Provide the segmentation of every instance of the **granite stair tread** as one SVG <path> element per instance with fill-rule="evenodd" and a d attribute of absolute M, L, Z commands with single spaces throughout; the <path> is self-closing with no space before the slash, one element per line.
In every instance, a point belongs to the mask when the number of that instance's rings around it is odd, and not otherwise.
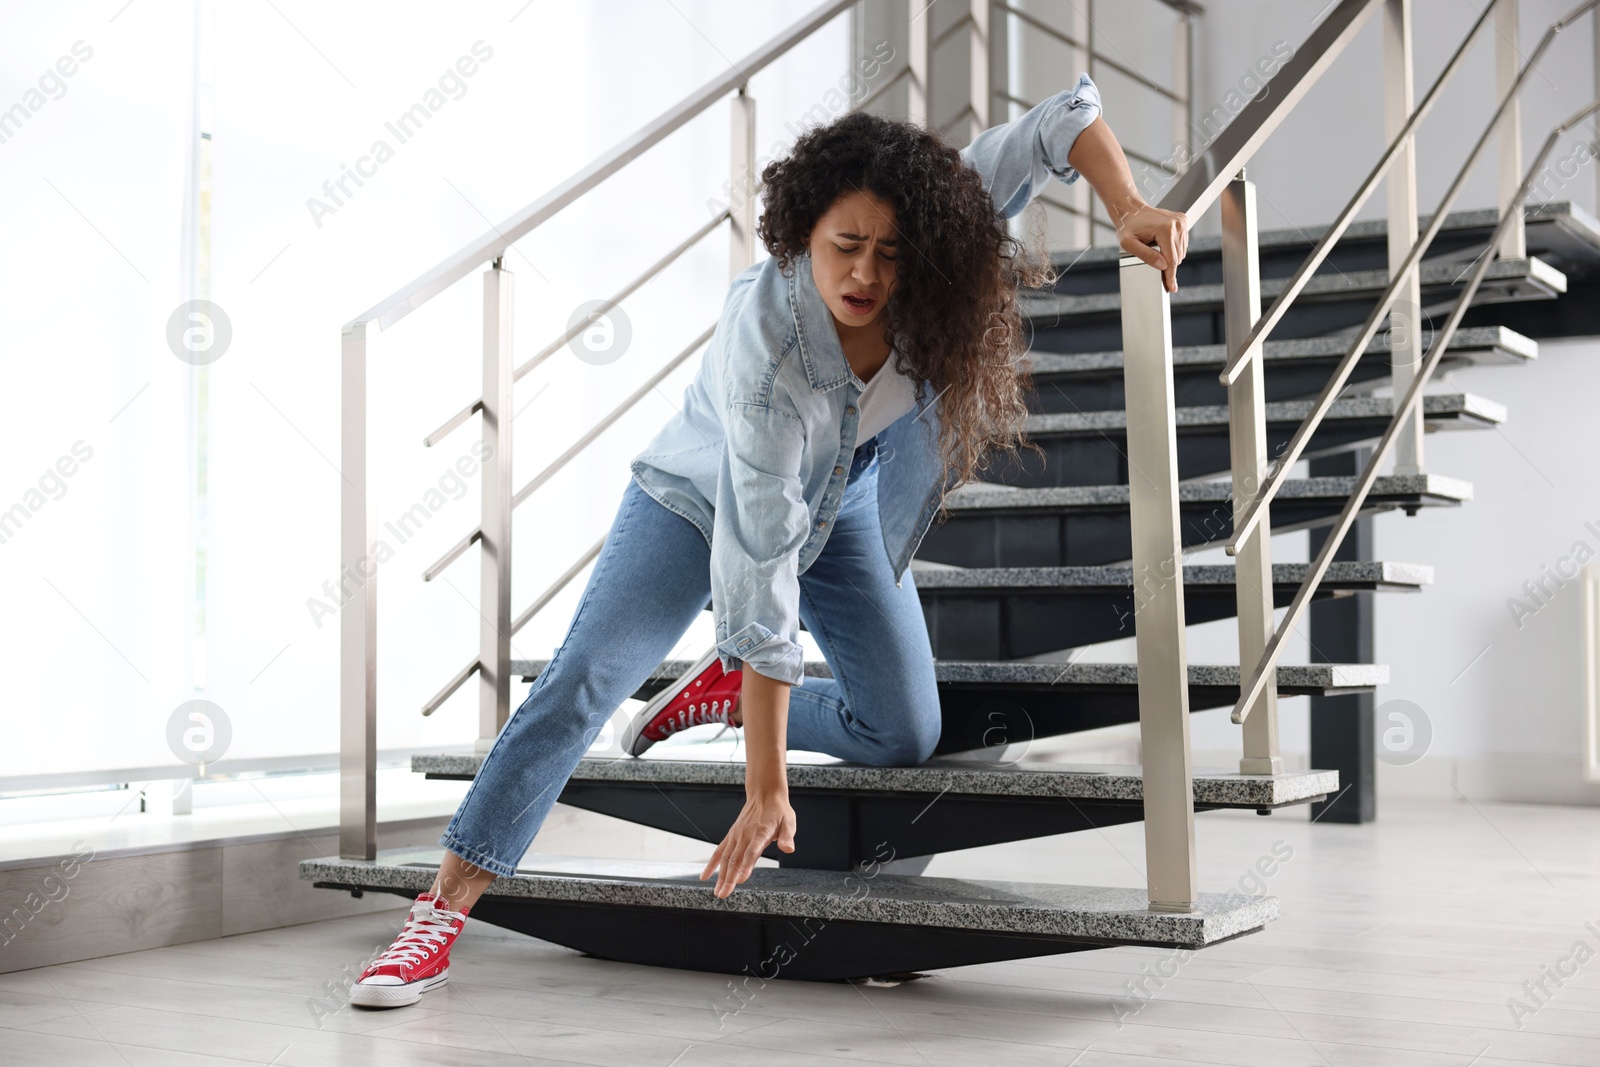
<path fill-rule="evenodd" d="M 1076 508 L 1127 507 L 1130 489 L 1128 485 L 1045 487 L 1030 488 L 972 481 L 952 491 L 945 501 L 950 512 L 1066 510 Z M 1472 499 L 1472 484 L 1466 480 L 1431 474 L 1377 477 L 1368 499 L 1379 503 L 1385 499 L 1419 498 L 1422 503 L 1461 503 Z M 1354 476 L 1286 480 L 1276 496 L 1281 500 L 1347 500 L 1358 482 Z M 1180 503 L 1230 503 L 1232 498 L 1231 479 L 1182 482 L 1177 486 Z"/>
<path fill-rule="evenodd" d="M 1183 914 L 1150 910 L 1144 887 L 1109 887 L 946 878 L 761 867 L 726 900 L 712 895 L 713 881 L 699 881 L 702 864 L 664 861 L 598 859 L 558 856 L 527 856 L 514 876 L 497 878 L 485 895 L 485 901 L 551 902 L 660 911 L 664 913 L 705 912 L 988 932 L 1007 935 L 1079 939 L 1101 943 L 1200 947 L 1258 929 L 1278 916 L 1276 898 L 1232 893 L 1200 893 L 1197 909 Z M 376 860 L 318 859 L 301 861 L 299 877 L 322 885 L 383 890 L 406 896 L 428 890 L 444 853 L 439 848 L 382 851 Z"/>
<path fill-rule="evenodd" d="M 1458 329 L 1441 362 L 1441 370 L 1453 365 L 1518 365 L 1537 359 L 1539 343 L 1501 325 Z M 1089 373 L 1122 372 L 1125 357 L 1121 350 L 1075 353 L 1034 351 L 1029 356 L 1035 378 Z M 1349 339 L 1331 336 L 1266 342 L 1262 352 L 1268 370 L 1297 362 L 1322 362 L 1342 357 L 1348 351 Z M 1215 368 L 1219 375 L 1225 363 L 1225 344 L 1176 346 L 1173 350 L 1174 368 Z M 1389 354 L 1391 349 L 1386 333 L 1371 340 L 1363 355 Z M 1424 330 L 1422 340 L 1424 351 L 1432 341 L 1432 333 Z"/>
<path fill-rule="evenodd" d="M 1497 425 L 1507 420 L 1506 408 L 1497 402 L 1466 393 L 1424 395 L 1422 404 L 1425 421 L 1434 428 Z M 1126 410 L 1097 411 L 1030 415 L 1025 423 L 1028 435 L 1098 434 L 1107 430 L 1126 430 Z M 1394 404 L 1392 397 L 1356 397 L 1334 401 L 1323 421 L 1324 426 L 1344 420 L 1393 418 Z M 1178 407 L 1175 412 L 1179 435 L 1187 428 L 1226 428 L 1229 424 L 1229 411 L 1225 405 Z M 1265 418 L 1268 423 L 1301 424 L 1315 407 L 1314 401 L 1281 401 L 1265 404 Z"/>
<path fill-rule="evenodd" d="M 1600 221 L 1586 209 L 1570 201 L 1529 202 L 1524 209 L 1529 250 L 1548 250 L 1544 257 L 1559 263 L 1600 263 Z M 1258 233 L 1258 248 L 1263 254 L 1283 249 L 1308 251 L 1327 231 L 1327 225 L 1266 229 Z M 1093 248 L 1064 250 L 1051 256 L 1058 269 L 1115 271 L 1121 252 L 1116 246 L 1098 246 Z M 1485 238 L 1499 222 L 1495 208 L 1454 210 L 1444 219 L 1435 248 L 1464 231 L 1480 231 Z M 1353 221 L 1341 237 L 1335 250 L 1358 243 L 1385 246 L 1388 231 L 1386 218 Z M 1218 234 L 1193 235 L 1187 249 L 1187 260 L 1194 261 L 1221 256 L 1221 240 Z M 1432 214 L 1419 216 L 1419 228 L 1425 229 L 1432 221 Z"/>
<path fill-rule="evenodd" d="M 915 576 L 919 591 L 1021 589 L 1067 590 L 1076 588 L 1099 589 L 1131 589 L 1134 583 L 1132 567 L 1122 566 L 1101 567 L 918 568 Z M 1336 561 L 1330 564 L 1320 586 L 1330 590 L 1343 586 L 1402 588 L 1416 588 L 1433 583 L 1433 568 L 1429 565 L 1387 561 Z M 1233 586 L 1235 569 L 1229 564 L 1186 565 L 1183 569 L 1184 587 Z M 1310 569 L 1310 563 L 1281 563 L 1272 565 L 1274 585 L 1300 584 Z"/>
<path fill-rule="evenodd" d="M 790 792 L 817 790 L 864 793 L 888 792 L 1019 797 L 1143 801 L 1143 769 L 1136 765 L 1021 763 L 998 765 L 982 760 L 940 757 L 914 767 L 884 767 L 847 763 L 819 755 L 792 753 L 786 770 Z M 741 761 L 709 760 L 691 747 L 653 749 L 648 757 L 590 756 L 580 761 L 571 779 L 575 781 L 718 786 L 743 790 L 746 765 Z M 1197 768 L 1192 771 L 1194 803 L 1208 807 L 1270 808 L 1299 803 L 1338 793 L 1338 771 L 1309 770 L 1274 775 L 1244 775 L 1226 768 Z M 412 771 L 442 778 L 471 778 L 481 766 L 484 756 L 477 753 L 414 754 Z"/>
<path fill-rule="evenodd" d="M 1568 280 L 1562 272 L 1534 255 L 1526 258 L 1495 260 L 1486 271 L 1474 303 L 1486 303 L 1499 299 L 1550 298 L 1566 292 Z M 1120 292 L 1076 294 L 1028 292 L 1019 297 L 1019 306 L 1024 319 L 1051 319 L 1116 311 L 1120 306 Z M 1389 284 L 1388 270 L 1355 270 L 1316 275 L 1306 283 L 1296 301 L 1296 305 L 1365 296 L 1377 297 Z M 1173 309 L 1219 306 L 1224 302 L 1222 284 L 1185 284 L 1169 297 Z M 1450 262 L 1424 262 L 1419 271 L 1423 288 L 1435 290 L 1463 285 L 1466 273 L 1461 264 Z M 1263 303 L 1269 302 L 1287 288 L 1287 277 L 1262 277 L 1261 288 Z"/>
<path fill-rule="evenodd" d="M 935 660 L 935 672 L 940 685 L 955 685 L 1057 688 L 1080 686 L 1137 686 L 1137 665 L 1132 663 L 1048 662 Z M 1281 664 L 1276 668 L 1279 693 L 1299 695 L 1314 692 L 1362 690 L 1390 682 L 1388 665 L 1363 663 L 1312 663 L 1308 664 Z M 1188 664 L 1190 685 L 1227 687 L 1240 685 L 1238 665 Z M 664 660 L 650 675 L 646 683 L 672 682 L 695 663 L 690 659 Z M 552 661 L 546 658 L 512 660 L 512 673 L 526 681 L 534 680 Z M 803 664 L 804 675 L 823 678 L 834 677 L 826 661 L 810 660 Z"/>

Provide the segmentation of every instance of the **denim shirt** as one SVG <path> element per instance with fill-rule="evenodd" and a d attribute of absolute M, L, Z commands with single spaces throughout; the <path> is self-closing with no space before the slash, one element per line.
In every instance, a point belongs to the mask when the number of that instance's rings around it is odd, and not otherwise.
<path fill-rule="evenodd" d="M 821 553 L 839 509 L 855 450 L 862 382 L 847 362 L 832 313 L 815 285 L 808 252 L 796 258 L 787 276 L 770 257 L 735 277 L 696 378 L 686 389 L 681 409 L 630 464 L 634 480 L 654 499 L 694 524 L 708 540 L 716 643 L 725 671 L 748 665 L 766 676 L 797 685 L 801 681 L 803 648 L 798 642 L 799 578 Z M 1070 183 L 1079 177 L 1066 160 L 1077 137 L 1100 113 L 1099 91 L 1085 73 L 1073 88 L 1048 98 L 1014 121 L 985 130 L 960 154 L 982 176 L 999 212 L 1008 219 L 1019 213 L 1055 178 Z M 897 587 L 945 494 L 956 486 L 937 448 L 938 414 L 930 383 L 918 382 L 915 407 L 877 435 L 879 516 L 885 550 Z"/>

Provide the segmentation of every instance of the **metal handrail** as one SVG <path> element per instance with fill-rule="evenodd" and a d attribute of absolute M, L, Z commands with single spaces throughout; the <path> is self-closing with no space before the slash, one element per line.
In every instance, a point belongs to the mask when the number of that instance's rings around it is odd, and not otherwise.
<path fill-rule="evenodd" d="M 1243 723 L 1275 668 L 1288 635 L 1294 630 L 1377 478 L 1377 471 L 1397 439 L 1401 427 L 1420 406 L 1424 390 L 1449 345 L 1495 255 L 1497 242 L 1518 216 L 1515 210 L 1525 199 L 1546 159 L 1561 135 L 1600 110 L 1598 97 L 1552 130 L 1511 200 L 1507 203 L 1484 252 L 1478 258 L 1468 282 L 1443 329 L 1434 334 L 1429 351 L 1384 434 L 1373 451 L 1353 491 L 1252 674 L 1232 712 L 1232 722 Z M 1547 38 L 1573 19 L 1596 5 L 1600 0 L 1590 0 L 1567 18 L 1553 25 Z M 1539 57 L 1537 49 L 1528 66 Z"/>
<path fill-rule="evenodd" d="M 627 165 L 650 148 L 731 93 L 833 18 L 854 6 L 857 0 L 831 0 L 810 12 L 721 75 L 630 136 L 533 203 L 352 320 L 344 329 L 371 323 L 385 330 L 479 266 L 503 255 L 515 243 Z"/>
<path fill-rule="evenodd" d="M 1047 35 L 1073 48 L 1081 50 L 1098 62 L 1176 103 L 1183 104 L 1188 102 L 1187 97 L 1155 82 L 1129 67 L 1114 60 L 1110 57 L 1091 48 L 1089 44 L 1077 39 L 1042 20 L 1036 15 L 999 0 L 993 0 L 991 7 L 1016 17 Z"/>
<path fill-rule="evenodd" d="M 614 307 L 675 261 L 692 246 L 732 216 L 731 208 L 717 215 L 608 299 L 602 302 L 596 313 L 604 313 Z M 590 323 L 580 323 L 571 327 L 559 337 L 513 371 L 512 382 L 519 380 L 587 328 Z M 424 439 L 424 446 L 431 447 L 483 408 L 482 396 L 457 413 Z"/>
<path fill-rule="evenodd" d="M 1229 353 L 1220 380 L 1223 385 L 1234 383 L 1241 372 L 1257 342 L 1269 335 L 1344 233 L 1400 154 L 1417 126 L 1430 110 L 1437 96 L 1457 69 L 1478 32 L 1491 16 L 1495 5 L 1491 3 L 1486 6 L 1421 102 L 1389 145 L 1364 182 L 1267 310 L 1257 322 L 1241 348 Z"/>
<path fill-rule="evenodd" d="M 1238 519 L 1226 547 L 1229 554 L 1235 554 L 1238 547 L 1256 529 L 1269 506 L 1345 384 L 1391 306 L 1408 273 L 1443 227 L 1446 215 L 1465 184 L 1467 177 L 1523 84 L 1556 35 L 1571 21 L 1600 4 L 1600 0 L 1585 0 L 1565 17 L 1551 24 L 1500 101 L 1494 113 L 1445 194 L 1425 231 L 1417 238 L 1362 327 L 1284 452 L 1273 462 L 1269 476 Z"/>
<path fill-rule="evenodd" d="M 1192 222 L 1214 203 L 1226 186 L 1350 43 L 1370 17 L 1386 0 L 1343 0 L 1314 29 L 1306 41 L 1272 78 L 1273 92 L 1256 97 L 1248 103 L 1207 148 L 1194 159 L 1163 196 L 1157 207 L 1186 214 Z"/>
<path fill-rule="evenodd" d="M 559 577 L 511 623 L 510 634 L 515 635 L 541 609 L 558 594 L 599 554 L 605 539 L 603 534 Z M 481 668 L 481 661 L 475 657 L 463 667 L 441 691 L 423 705 L 422 716 L 430 716 L 463 684 Z"/>
<path fill-rule="evenodd" d="M 618 418 L 646 395 L 711 338 L 717 327 L 714 323 L 621 403 L 604 416 L 560 456 L 545 467 L 538 475 L 512 496 L 511 505 L 513 509 L 522 503 L 593 441 L 614 424 Z M 423 580 L 429 582 L 482 537 L 481 525 L 456 544 L 422 574 Z"/>

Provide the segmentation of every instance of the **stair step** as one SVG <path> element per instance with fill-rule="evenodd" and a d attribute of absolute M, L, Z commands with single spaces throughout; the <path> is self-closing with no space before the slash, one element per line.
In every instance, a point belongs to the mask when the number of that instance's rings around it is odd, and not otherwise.
<path fill-rule="evenodd" d="M 1030 354 L 1036 391 L 1031 401 L 1036 413 L 1112 410 L 1124 408 L 1122 351 L 1063 353 L 1045 351 L 1037 337 Z M 1264 345 L 1265 395 L 1270 402 L 1318 396 L 1351 342 L 1346 338 L 1334 336 L 1268 342 Z M 1500 325 L 1458 329 L 1440 363 L 1440 373 L 1467 366 L 1523 364 L 1538 358 L 1538 343 Z M 1227 404 L 1227 390 L 1218 377 L 1224 367 L 1226 346 L 1219 344 L 1183 346 L 1174 350 L 1175 403 L 1181 407 Z M 1389 383 L 1391 346 L 1386 332 L 1370 342 L 1350 374 L 1349 385 L 1366 389 Z M 1433 332 L 1423 331 L 1424 352 L 1432 342 Z"/>
<path fill-rule="evenodd" d="M 918 568 L 916 581 L 936 658 L 945 659 L 1008 660 L 1132 636 L 1135 627 L 1133 577 L 1130 567 Z M 1316 594 L 1317 601 L 1352 592 L 1417 591 L 1433 581 L 1431 566 L 1377 561 L 1332 562 Z M 1187 625 L 1234 617 L 1236 608 L 1234 567 L 1226 565 L 1191 565 L 1184 568 L 1184 610 Z M 1310 564 L 1274 564 L 1274 602 L 1279 608 L 1290 604 Z"/>
<path fill-rule="evenodd" d="M 1081 566 L 1118 564 L 1132 559 L 1128 485 L 1025 488 L 994 483 L 968 483 L 948 496 L 949 518 L 931 527 L 917 550 L 917 560 L 962 567 Z M 1274 534 L 1329 525 L 1336 519 L 1357 484 L 1354 476 L 1287 480 L 1270 507 Z M 1232 481 L 1216 480 L 1179 484 L 1180 526 L 1186 550 L 1223 543 L 1232 534 Z M 1360 514 L 1365 516 L 1401 508 L 1411 515 L 1421 508 L 1458 506 L 1473 496 L 1470 482 L 1427 474 L 1378 477 Z"/>
<path fill-rule="evenodd" d="M 1552 297 L 1566 291 L 1566 276 L 1537 257 L 1495 260 L 1486 271 L 1476 302 Z M 1319 273 L 1306 283 L 1294 303 L 1347 300 L 1354 296 L 1378 297 L 1390 283 L 1387 268 Z M 1120 292 L 1073 294 L 1022 292 L 1018 301 L 1024 317 L 1032 320 L 1062 318 L 1113 311 L 1120 313 Z M 1181 308 L 1203 307 L 1214 311 L 1223 304 L 1223 285 L 1219 283 L 1183 285 L 1169 297 L 1175 315 Z M 1423 263 L 1420 273 L 1427 303 L 1427 290 L 1463 286 L 1468 271 L 1458 262 Z M 1287 288 L 1288 277 L 1262 277 L 1261 285 L 1263 305 L 1268 304 Z"/>
<path fill-rule="evenodd" d="M 786 766 L 789 793 L 825 791 L 874 797 L 888 792 L 928 795 L 1143 801 L 1143 774 L 1139 765 L 1027 763 L 992 764 L 944 756 L 913 767 L 879 767 L 844 762 L 820 755 L 794 753 Z M 593 756 L 581 760 L 570 781 L 595 784 L 688 785 L 744 789 L 745 763 L 705 759 L 693 749 L 658 748 L 644 758 Z M 1262 809 L 1304 803 L 1339 791 L 1337 770 L 1292 771 L 1281 775 L 1243 775 L 1228 769 L 1197 768 L 1191 773 L 1196 807 Z M 471 780 L 483 763 L 483 753 L 414 754 L 411 769 L 432 779 Z"/>
<path fill-rule="evenodd" d="M 776 977 L 838 980 L 1127 945 L 1197 949 L 1261 929 L 1279 913 L 1275 897 L 1202 892 L 1195 911 L 1180 913 L 1149 910 L 1144 889 L 900 876 L 875 866 L 846 876 L 843 872 L 761 867 L 726 900 L 712 896 L 712 881 L 700 882 L 700 864 L 537 856 L 526 858 L 515 876 L 497 878 L 473 910 L 473 917 L 606 959 L 752 976 L 757 981 Z M 300 877 L 320 887 L 380 891 L 407 898 L 429 889 L 444 852 L 437 850 L 386 850 L 374 861 L 319 859 L 301 861 Z M 725 1011 L 735 1011 L 743 1002 L 731 997 Z"/>
<path fill-rule="evenodd" d="M 1034 740 L 1138 721 L 1137 667 L 1129 663 L 935 661 L 943 731 L 935 753 L 978 752 L 993 762 L 1018 758 Z M 1390 681 L 1387 665 L 1315 663 L 1279 666 L 1275 674 L 1279 696 L 1332 696 L 1366 692 Z M 1239 669 L 1236 665 L 1188 665 L 1188 699 L 1192 713 L 1232 705 L 1239 697 Z M 646 701 L 688 670 L 694 661 L 684 659 L 664 661 L 632 696 Z M 532 682 L 550 663 L 549 659 L 512 661 L 513 673 Z M 833 677 L 827 662 L 810 661 L 803 664 L 806 676 Z"/>
<path fill-rule="evenodd" d="M 1104 486 L 1129 484 L 1125 410 L 1032 415 L 1026 421 L 1026 435 L 1045 453 L 1043 462 L 1031 452 L 994 464 L 983 480 L 1020 487 Z M 1222 405 L 1176 409 L 1179 478 L 1189 480 L 1226 474 L 1230 468 L 1228 409 Z M 1392 419 L 1394 405 L 1391 397 L 1358 397 L 1335 401 L 1313 436 L 1306 452 L 1315 455 L 1347 450 L 1380 437 Z M 1425 395 L 1422 403 L 1425 427 L 1431 431 L 1490 428 L 1506 420 L 1504 405 L 1466 393 Z M 1310 400 L 1266 404 L 1268 455 L 1280 454 L 1315 405 Z"/>
<path fill-rule="evenodd" d="M 764 854 L 785 867 L 847 871 L 872 860 L 874 843 L 892 838 L 902 874 L 914 860 L 918 871 L 935 854 L 1102 828 L 1144 820 L 1142 769 L 1136 766 L 1020 764 L 1008 754 L 1024 746 L 999 750 L 1004 757 L 941 757 L 915 767 L 881 767 L 844 763 L 818 754 L 792 753 L 786 766 L 789 798 L 803 832 L 792 855 L 770 846 Z M 699 840 L 721 841 L 745 805 L 745 763 L 731 759 L 707 759 L 706 745 L 657 746 L 644 760 L 610 753 L 582 759 L 557 799 L 563 804 Z M 1338 771 L 1304 771 L 1272 776 L 1246 776 L 1223 768 L 1192 773 L 1194 810 L 1244 809 L 1266 814 L 1278 808 L 1323 800 L 1339 792 Z M 483 755 L 464 752 L 413 756 L 412 770 L 439 779 L 471 780 L 482 766 Z"/>
<path fill-rule="evenodd" d="M 1089 292 L 1025 293 L 1019 308 L 1030 329 L 1033 344 L 1049 352 L 1085 352 L 1121 348 L 1120 295 L 1114 275 L 1078 279 L 1073 285 L 1093 287 Z M 1311 279 L 1272 332 L 1270 340 L 1323 336 L 1360 327 L 1389 282 L 1387 268 L 1320 273 Z M 1473 300 L 1473 307 L 1528 301 L 1546 303 L 1567 290 L 1567 276 L 1537 257 L 1492 262 Z M 1187 280 L 1180 266 L 1180 288 L 1170 298 L 1173 346 L 1223 344 L 1223 288 L 1218 279 L 1197 283 Z M 1442 324 L 1466 280 L 1469 264 L 1450 261 L 1426 263 L 1421 268 L 1423 329 Z M 1262 277 L 1263 308 L 1286 287 L 1287 277 Z"/>
<path fill-rule="evenodd" d="M 1600 264 L 1600 223 L 1588 210 L 1567 200 L 1529 203 L 1525 208 L 1526 249 L 1564 273 Z M 1470 258 L 1483 248 L 1499 220 L 1495 208 L 1454 211 L 1447 215 L 1424 260 Z M 1388 261 L 1386 218 L 1351 223 L 1324 264 L 1322 271 L 1386 268 Z M 1261 230 L 1257 238 L 1263 276 L 1282 278 L 1293 274 L 1327 230 L 1326 226 Z M 1110 276 L 1111 282 L 1100 281 L 1101 289 L 1114 289 L 1120 250 L 1113 245 L 1067 250 L 1051 255 L 1058 271 L 1063 272 L 1061 285 L 1080 292 L 1094 281 L 1093 275 Z M 1221 279 L 1219 234 L 1192 235 L 1178 279 L 1183 286 L 1192 280 L 1215 282 Z M 1427 228 L 1433 216 L 1421 216 L 1418 227 Z"/>

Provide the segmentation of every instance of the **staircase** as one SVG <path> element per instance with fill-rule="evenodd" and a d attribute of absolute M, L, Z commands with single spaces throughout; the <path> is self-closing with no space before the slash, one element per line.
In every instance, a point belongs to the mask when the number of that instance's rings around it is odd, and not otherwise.
<path fill-rule="evenodd" d="M 1192 813 L 1226 809 L 1271 812 L 1330 800 L 1351 784 L 1333 770 L 1286 771 L 1277 748 L 1277 697 L 1369 694 L 1390 676 L 1380 664 L 1278 664 L 1283 635 L 1320 602 L 1363 595 L 1422 592 L 1433 579 L 1426 562 L 1334 558 L 1346 532 L 1384 512 L 1459 507 L 1472 499 L 1469 482 L 1423 468 L 1422 433 L 1491 431 L 1507 414 L 1489 398 L 1420 390 L 1430 376 L 1459 367 L 1532 363 L 1540 331 L 1558 332 L 1569 285 L 1600 265 L 1600 225 L 1566 202 L 1519 207 L 1529 181 L 1502 193 L 1509 211 L 1444 211 L 1413 228 L 1350 221 L 1391 163 L 1390 217 L 1416 215 L 1402 150 L 1455 60 L 1420 105 L 1406 100 L 1385 163 L 1326 231 L 1256 232 L 1250 183 L 1233 175 L 1384 0 L 1341 0 L 1278 77 L 1284 88 L 1248 106 L 1161 202 L 1197 213 L 1221 199 L 1224 236 L 1194 239 L 1170 298 L 1151 269 L 1104 246 L 1064 252 L 1053 292 L 1027 294 L 1035 392 L 1027 434 L 1046 452 L 953 493 L 949 521 L 930 529 L 913 564 L 936 659 L 943 732 L 935 758 L 919 768 L 875 768 L 794 755 L 788 780 L 804 843 L 720 901 L 694 865 L 534 855 L 489 889 L 473 916 L 607 959 L 772 977 L 843 979 L 1127 945 L 1198 948 L 1259 930 L 1278 914 L 1275 898 L 1197 891 Z M 511 382 L 570 340 L 570 332 L 517 369 L 510 358 L 510 281 L 499 257 L 517 239 L 676 127 L 662 120 L 344 330 L 346 386 L 363 388 L 368 324 L 385 326 L 485 262 L 485 396 L 427 438 L 431 444 L 480 411 L 496 457 L 508 456 Z M 647 759 L 623 758 L 599 742 L 561 792 L 560 802 L 700 841 L 720 841 L 743 804 L 743 766 L 694 743 L 658 746 Z M 340 859 L 303 861 L 300 875 L 323 888 L 413 896 L 430 885 L 441 851 L 377 851 L 373 803 L 375 579 L 344 613 L 345 804 Z M 511 471 L 486 462 L 482 529 L 428 571 L 433 575 L 481 539 L 485 627 L 478 655 L 423 711 L 429 714 L 476 673 L 482 737 L 476 750 L 414 757 L 412 769 L 431 778 L 471 779 L 508 712 L 510 678 L 536 679 L 549 661 L 511 661 L 508 636 L 586 567 L 598 543 L 513 622 L 509 601 L 509 530 Z M 1132 823 L 1145 822 L 1149 885 L 1140 889 L 927 878 L 921 872 L 938 853 Z M 735 92 L 735 171 L 751 104 L 741 81 L 851 5 L 828 3 L 672 113 L 677 124 Z M 1028 759 L 1040 739 L 1138 721 L 1145 766 L 1076 766 Z M 1245 727 L 1239 768 L 1191 767 L 1187 714 L 1230 705 Z M 346 402 L 345 472 L 360 489 L 346 496 L 344 552 L 351 562 L 366 548 L 364 391 Z M 1185 626 L 1238 618 L 1242 665 L 1188 665 Z M 1312 564 L 1271 563 L 1269 534 L 1310 529 L 1324 549 Z M 721 216 L 734 230 L 734 274 L 752 251 L 753 195 Z M 1358 458 L 1352 475 L 1288 478 L 1294 459 Z M 1094 646 L 1133 636 L 1141 665 L 1092 662 Z M 689 665 L 669 660 L 634 695 L 647 700 Z M 1386 38 L 1389 61 L 1409 63 L 1409 17 Z M 1237 564 L 1187 565 L 1188 553 L 1225 545 Z M 1405 473 L 1377 476 L 1377 464 L 1397 442 Z M 910 80 L 925 85 L 927 49 L 911 48 Z M 1501 90 L 1504 109 L 1543 49 Z M 974 4 L 976 22 L 1011 8 Z M 1496 321 L 1514 308 L 1521 332 Z M 1275 630 L 1274 607 L 1291 613 Z"/>

